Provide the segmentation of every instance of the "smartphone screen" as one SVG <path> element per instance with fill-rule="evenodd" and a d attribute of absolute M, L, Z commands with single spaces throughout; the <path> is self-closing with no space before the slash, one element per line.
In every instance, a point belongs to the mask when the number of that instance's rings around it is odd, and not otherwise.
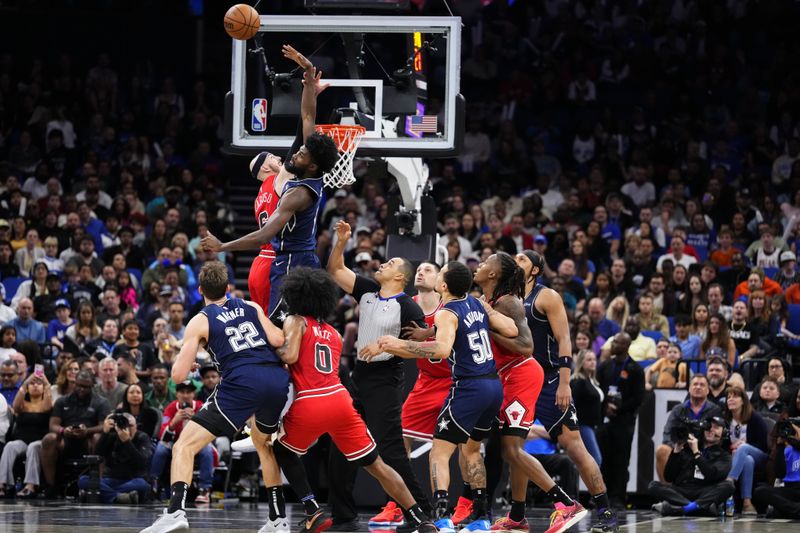
<path fill-rule="evenodd" d="M 34 375 L 39 376 L 44 376 L 44 369 L 43 365 L 39 364 L 36 364 L 34 368 Z"/>

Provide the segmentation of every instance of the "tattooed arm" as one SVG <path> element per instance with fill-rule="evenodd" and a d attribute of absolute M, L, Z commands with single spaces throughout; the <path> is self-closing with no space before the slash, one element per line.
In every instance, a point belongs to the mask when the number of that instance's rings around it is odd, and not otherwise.
<path fill-rule="evenodd" d="M 447 358 L 451 353 L 458 325 L 457 317 L 449 310 L 440 310 L 435 317 L 435 323 L 436 333 L 435 340 L 431 341 L 418 342 L 407 340 L 403 340 L 390 336 L 381 337 L 378 342 L 381 350 L 403 358 L 417 358 L 440 359 Z"/>
<path fill-rule="evenodd" d="M 515 353 L 523 355 L 531 355 L 533 351 L 533 344 L 532 335 L 527 323 L 525 316 L 525 311 L 521 299 L 510 296 L 508 296 L 499 300 L 493 309 L 498 313 L 513 320 L 518 331 L 518 335 L 511 338 L 505 336 L 493 330 L 490 331 L 491 338 L 500 345 L 507 349 L 511 350 Z"/>

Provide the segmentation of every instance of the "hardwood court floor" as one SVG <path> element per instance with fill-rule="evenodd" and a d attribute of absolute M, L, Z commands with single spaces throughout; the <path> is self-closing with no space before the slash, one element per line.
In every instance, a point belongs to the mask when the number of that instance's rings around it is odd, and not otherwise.
<path fill-rule="evenodd" d="M 25 533 L 99 533 L 136 532 L 150 525 L 157 514 L 161 512 L 162 506 L 130 506 L 77 504 L 70 502 L 52 502 L 38 501 L 30 503 L 0 503 L 0 533 L 20 532 Z M 630 511 L 621 515 L 619 533 L 768 533 L 800 531 L 800 521 L 780 520 L 769 520 L 758 518 L 739 518 L 724 521 L 712 518 L 685 519 L 672 517 L 662 518 L 649 511 Z M 238 504 L 224 508 L 209 507 L 203 508 L 192 508 L 187 511 L 192 531 L 258 531 L 266 517 L 266 505 Z M 532 533 L 544 532 L 549 525 L 549 512 L 539 508 L 529 511 L 528 516 Z M 294 505 L 288 505 L 289 516 L 293 529 L 302 517 L 302 509 Z M 577 533 L 587 533 L 592 523 L 588 518 L 570 530 Z M 359 532 L 370 532 L 367 526 L 368 512 L 361 512 Z M 373 529 L 372 533 L 388 533 L 386 529 L 380 530 Z"/>

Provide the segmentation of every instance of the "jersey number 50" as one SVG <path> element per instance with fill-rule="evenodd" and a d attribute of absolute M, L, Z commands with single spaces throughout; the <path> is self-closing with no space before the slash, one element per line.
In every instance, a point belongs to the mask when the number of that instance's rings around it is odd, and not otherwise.
<path fill-rule="evenodd" d="M 467 336 L 469 346 L 473 353 L 472 352 L 473 359 L 476 364 L 481 364 L 493 359 L 493 355 L 488 332 L 484 329 L 480 329 L 479 331 L 470 333 Z"/>
<path fill-rule="evenodd" d="M 238 327 L 229 327 L 225 329 L 225 333 L 229 338 L 229 342 L 234 351 L 238 352 L 248 348 L 253 348 L 267 344 L 265 340 L 259 337 L 259 333 L 251 321 L 246 321 L 238 325 Z"/>

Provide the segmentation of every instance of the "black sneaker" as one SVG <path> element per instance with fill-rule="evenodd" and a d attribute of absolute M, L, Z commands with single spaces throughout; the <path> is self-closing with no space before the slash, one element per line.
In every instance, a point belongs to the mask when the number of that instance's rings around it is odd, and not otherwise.
<path fill-rule="evenodd" d="M 332 520 L 322 509 L 318 509 L 314 514 L 305 518 L 304 520 L 300 522 L 300 533 L 320 533 L 329 529 L 333 524 Z"/>
<path fill-rule="evenodd" d="M 616 512 L 610 509 L 604 509 L 602 513 L 598 513 L 598 522 L 592 525 L 591 529 L 592 533 L 615 533 L 619 530 Z"/>
<path fill-rule="evenodd" d="M 432 521 L 426 520 L 419 525 L 416 529 L 417 533 L 438 533 L 438 530 Z"/>

